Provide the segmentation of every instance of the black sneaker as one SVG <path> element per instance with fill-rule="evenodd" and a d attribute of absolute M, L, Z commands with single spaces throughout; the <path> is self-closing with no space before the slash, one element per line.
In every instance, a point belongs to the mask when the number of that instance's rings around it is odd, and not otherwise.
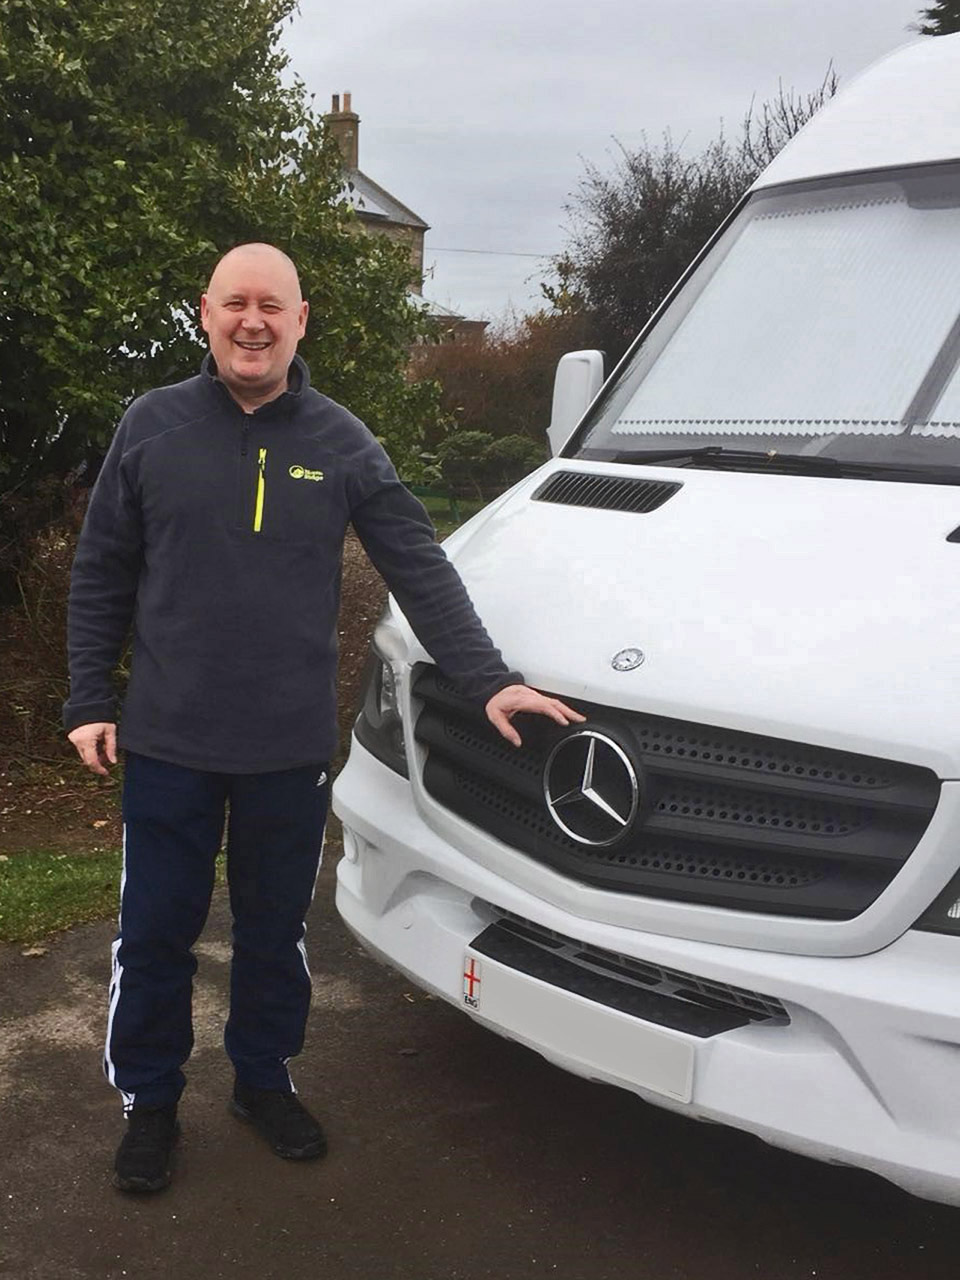
<path fill-rule="evenodd" d="M 325 1136 L 320 1125 L 292 1092 L 256 1089 L 237 1082 L 229 1107 L 233 1114 L 252 1123 L 268 1141 L 275 1153 L 286 1159 L 301 1160 L 314 1159 L 324 1155 L 327 1149 Z"/>
<path fill-rule="evenodd" d="M 171 1178 L 171 1155 L 179 1133 L 176 1104 L 160 1108 L 134 1107 L 127 1120 L 127 1130 L 117 1151 L 114 1168 L 113 1182 L 116 1187 L 126 1192 L 151 1192 L 163 1189 L 169 1185 Z"/>

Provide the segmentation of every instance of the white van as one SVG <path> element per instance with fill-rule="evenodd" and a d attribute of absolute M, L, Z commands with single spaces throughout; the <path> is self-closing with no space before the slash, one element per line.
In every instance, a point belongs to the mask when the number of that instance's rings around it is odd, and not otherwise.
<path fill-rule="evenodd" d="M 334 803 L 345 829 L 336 903 L 348 926 L 371 951 L 484 1024 L 580 1075 L 620 1085 L 661 1106 L 739 1127 L 810 1156 L 865 1167 L 926 1198 L 960 1202 L 960 35 L 917 41 L 875 65 L 832 100 L 776 158 L 701 255 L 601 390 L 599 353 L 575 353 L 561 361 L 551 430 L 558 455 L 459 530 L 446 545 L 507 663 L 587 714 L 585 725 L 522 724 L 523 750 L 510 748 L 444 680 L 394 605 L 375 633 L 376 662 Z"/>

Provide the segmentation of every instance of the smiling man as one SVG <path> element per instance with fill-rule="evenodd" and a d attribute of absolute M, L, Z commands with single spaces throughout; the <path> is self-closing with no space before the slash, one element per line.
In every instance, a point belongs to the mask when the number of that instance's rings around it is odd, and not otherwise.
<path fill-rule="evenodd" d="M 150 392 L 131 404 L 117 431 L 90 501 L 75 560 L 69 605 L 70 696 L 64 708 L 65 728 L 86 766 L 102 775 L 117 758 L 117 710 L 111 678 L 132 623 L 133 658 L 119 741 L 126 751 L 123 798 L 124 858 L 119 933 L 114 945 L 104 1066 L 109 1080 L 122 1094 L 128 1125 L 115 1159 L 114 1183 L 125 1191 L 154 1191 L 168 1185 L 186 1062 L 192 1049 L 191 990 L 196 964 L 192 950 L 207 917 L 228 809 L 227 866 L 234 925 L 230 1012 L 224 1039 L 235 1074 L 230 1110 L 259 1129 L 277 1154 L 290 1159 L 314 1159 L 327 1149 L 323 1130 L 294 1092 L 287 1064 L 302 1048 L 310 996 L 303 924 L 318 870 L 328 793 L 328 764 L 336 749 L 335 686 L 341 555 L 347 526 L 351 522 L 427 650 L 461 691 L 476 700 L 506 739 L 521 745 L 511 718 L 520 710 L 544 714 L 564 724 L 583 717 L 528 687 L 501 661 L 419 503 L 404 489 L 383 449 L 359 419 L 311 387 L 308 368 L 295 352 L 309 316 L 292 260 L 271 245 L 236 247 L 218 262 L 200 306 L 211 349 L 197 377 Z"/>
<path fill-rule="evenodd" d="M 249 413 L 287 389 L 289 369 L 299 341 L 304 335 L 309 307 L 302 296 L 294 262 L 271 246 L 256 244 L 241 246 L 225 256 L 215 268 L 206 293 L 201 296 L 201 321 L 210 343 L 211 354 L 219 376 L 236 399 Z"/>

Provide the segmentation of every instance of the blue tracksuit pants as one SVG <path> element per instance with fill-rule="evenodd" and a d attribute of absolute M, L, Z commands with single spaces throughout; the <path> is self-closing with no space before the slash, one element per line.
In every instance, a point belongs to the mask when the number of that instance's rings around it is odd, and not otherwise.
<path fill-rule="evenodd" d="M 124 855 L 119 934 L 114 944 L 105 1063 L 106 1076 L 123 1094 L 125 1105 L 161 1106 L 177 1101 L 186 1082 L 182 1069 L 193 1048 L 191 1009 L 192 981 L 197 965 L 192 952 L 208 914 L 227 813 L 227 870 L 233 927 L 230 1012 L 224 1042 L 239 1081 L 257 1088 L 292 1090 L 286 1063 L 302 1049 L 311 990 L 304 943 L 305 915 L 311 901 L 320 859 L 329 790 L 325 764 L 259 774 L 230 775 L 202 772 L 128 752 L 123 791 Z"/>

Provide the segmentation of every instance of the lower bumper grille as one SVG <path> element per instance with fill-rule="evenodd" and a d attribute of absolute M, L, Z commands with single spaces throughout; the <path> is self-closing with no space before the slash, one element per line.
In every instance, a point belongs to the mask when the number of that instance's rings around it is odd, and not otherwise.
<path fill-rule="evenodd" d="M 847 920 L 867 909 L 901 869 L 927 827 L 939 797 L 939 782 L 933 772 L 916 766 L 565 699 L 587 717 L 587 724 L 563 728 L 540 716 L 517 717 L 524 746 L 518 751 L 505 742 L 472 703 L 460 698 L 434 667 L 419 668 L 413 692 L 422 703 L 415 734 L 427 751 L 422 783 L 435 801 L 511 847 L 573 879 L 609 890 L 773 914 Z M 586 731 L 613 744 L 634 770 L 638 799 L 629 821 L 610 839 L 608 816 L 598 808 L 595 841 L 568 830 L 548 805 L 546 777 L 557 745 Z M 623 777 L 605 781 L 599 773 L 596 786 L 626 812 Z M 562 786 L 577 789 L 577 769 L 561 778 Z"/>
<path fill-rule="evenodd" d="M 493 915 L 493 923 L 470 945 L 479 953 L 554 985 L 650 1022 L 704 1038 L 750 1024 L 787 1025 L 791 1019 L 780 1001 L 756 992 L 705 979 L 584 944 L 498 908 L 488 908 L 484 903 L 480 909 Z"/>

